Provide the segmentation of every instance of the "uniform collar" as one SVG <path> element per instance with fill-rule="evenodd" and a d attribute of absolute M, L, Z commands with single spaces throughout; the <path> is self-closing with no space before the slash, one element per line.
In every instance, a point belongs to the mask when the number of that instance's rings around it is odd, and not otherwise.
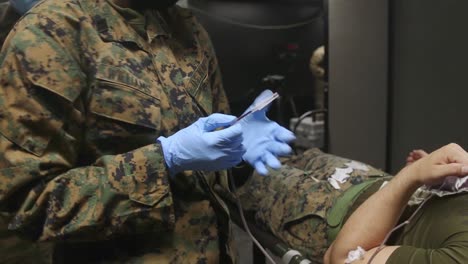
<path fill-rule="evenodd" d="M 150 42 L 156 38 L 160 36 L 172 37 L 171 36 L 171 32 L 170 30 L 167 22 L 163 17 L 159 11 L 155 10 L 147 10 L 144 15 L 145 15 L 146 28 L 147 40 Z"/>

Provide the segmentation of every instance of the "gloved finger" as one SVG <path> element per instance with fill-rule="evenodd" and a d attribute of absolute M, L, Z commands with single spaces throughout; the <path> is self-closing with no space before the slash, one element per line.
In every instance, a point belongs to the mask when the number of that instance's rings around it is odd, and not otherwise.
<path fill-rule="evenodd" d="M 258 174 L 259 172 L 259 174 L 264 176 L 268 175 L 268 170 L 262 161 L 261 162 L 260 160 L 255 162 L 254 167 Z"/>
<path fill-rule="evenodd" d="M 216 133 L 217 137 L 216 135 L 216 145 L 220 148 L 225 149 L 229 149 L 235 147 L 240 147 L 243 143 L 244 138 L 242 133 L 239 135 L 238 136 L 226 137 L 223 136 L 225 134 L 221 133 L 222 134 Z M 220 135 L 222 136 L 220 137 L 219 135 Z"/>
<path fill-rule="evenodd" d="M 242 136 L 231 138 L 225 138 L 218 140 L 217 146 L 223 149 L 241 148 L 243 141 L 243 136 L 241 135 Z"/>
<path fill-rule="evenodd" d="M 230 144 L 233 142 L 238 142 L 238 146 L 243 139 L 242 134 L 242 128 L 240 124 L 237 124 L 232 126 L 225 129 L 219 131 L 211 132 L 216 141 L 216 144 Z"/>
<path fill-rule="evenodd" d="M 225 126 L 232 121 L 236 119 L 236 117 L 231 115 L 228 115 L 216 113 L 202 119 L 204 123 L 204 131 L 209 132 L 213 131 L 218 128 Z"/>
<path fill-rule="evenodd" d="M 288 143 L 294 141 L 296 138 L 293 132 L 283 127 L 278 125 L 278 128 L 275 129 L 273 133 L 274 138 L 278 141 Z"/>
<path fill-rule="evenodd" d="M 288 144 L 280 142 L 273 142 L 269 144 L 266 149 L 275 156 L 277 157 L 282 156 L 287 156 L 291 154 L 292 153 L 292 149 Z"/>
<path fill-rule="evenodd" d="M 263 156 L 263 160 L 266 164 L 267 165 L 273 169 L 277 169 L 276 170 L 281 168 L 281 163 L 275 156 L 268 152 Z"/>
<path fill-rule="evenodd" d="M 236 158 L 240 156 L 242 158 L 246 151 L 245 147 L 241 144 L 240 145 L 231 147 L 232 148 L 226 149 L 225 153 L 227 153 L 225 154 L 231 157 L 235 157 Z"/>

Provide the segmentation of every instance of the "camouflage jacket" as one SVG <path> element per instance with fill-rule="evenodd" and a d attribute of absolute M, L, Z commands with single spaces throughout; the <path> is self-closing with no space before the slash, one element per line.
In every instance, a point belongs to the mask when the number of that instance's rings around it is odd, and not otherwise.
<path fill-rule="evenodd" d="M 186 263 L 228 263 L 230 250 L 229 221 L 222 203 L 211 190 L 215 183 L 226 185 L 225 173 L 184 172 L 176 177 L 177 183 L 169 179 L 160 146 L 154 142 L 159 135 L 168 136 L 196 121 L 199 117 L 214 112 L 228 112 L 228 106 L 214 53 L 208 36 L 189 11 L 178 7 L 171 8 L 163 14 L 154 10 L 145 11 L 146 32 L 138 32 L 105 0 L 48 0 L 40 3 L 23 17 L 6 40 L 0 59 L 0 209 L 9 229 L 38 241 L 51 241 L 56 260 L 71 263 L 111 262 Z"/>
<path fill-rule="evenodd" d="M 0 1 L 0 49 L 8 34 L 14 25 L 18 20 L 20 17 L 13 8 L 8 1 Z"/>

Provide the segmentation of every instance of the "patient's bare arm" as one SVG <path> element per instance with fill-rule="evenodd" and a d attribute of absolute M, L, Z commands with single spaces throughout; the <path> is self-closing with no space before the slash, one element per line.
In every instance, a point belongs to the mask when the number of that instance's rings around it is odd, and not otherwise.
<path fill-rule="evenodd" d="M 434 185 L 443 182 L 444 178 L 448 176 L 465 176 L 468 172 L 468 153 L 459 146 L 455 144 L 450 144 L 427 155 L 420 152 L 416 152 L 410 165 L 404 168 L 383 188 L 372 196 L 357 209 L 351 216 L 345 224 L 334 243 L 330 246 L 324 259 L 324 263 L 333 263 L 341 264 L 345 263 L 348 252 L 355 249 L 359 246 L 367 251 L 363 260 L 354 261 L 353 264 L 367 263 L 387 234 L 394 226 L 398 220 L 409 199 L 416 189 L 425 184 L 430 185 Z M 373 264 L 384 263 L 398 246 L 391 246 L 383 249 L 372 262 Z"/>

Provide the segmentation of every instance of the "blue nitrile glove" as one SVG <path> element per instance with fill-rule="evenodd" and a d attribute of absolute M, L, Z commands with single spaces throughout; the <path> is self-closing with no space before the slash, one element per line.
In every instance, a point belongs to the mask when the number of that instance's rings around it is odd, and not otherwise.
<path fill-rule="evenodd" d="M 213 114 L 208 117 L 200 119 L 190 126 L 179 131 L 173 135 L 166 138 L 161 136 L 157 139 L 161 144 L 165 160 L 171 175 L 174 175 L 179 172 L 186 170 L 198 170 L 213 171 L 227 169 L 236 165 L 242 161 L 242 156 L 245 152 L 242 142 L 243 140 L 242 129 L 240 125 L 235 125 L 225 129 L 217 131 L 214 130 L 236 118 L 234 116 L 219 114 Z"/>
<path fill-rule="evenodd" d="M 9 1 L 12 6 L 17 12 L 18 14 L 22 15 L 24 14 L 32 8 L 38 1 L 39 0 L 9 0 Z"/>
<path fill-rule="evenodd" d="M 276 169 L 280 168 L 281 164 L 277 157 L 291 155 L 292 150 L 288 143 L 294 140 L 295 136 L 292 132 L 267 118 L 266 113 L 268 111 L 268 107 L 265 108 L 250 115 L 239 121 L 242 127 L 243 135 L 244 139 L 243 144 L 246 148 L 246 152 L 243 156 L 243 159 L 254 167 L 257 172 L 262 175 L 268 175 L 268 170 L 266 166 Z M 247 111 L 257 103 L 270 96 L 273 94 L 270 90 L 265 90 L 256 98 L 255 102 L 251 105 Z"/>

